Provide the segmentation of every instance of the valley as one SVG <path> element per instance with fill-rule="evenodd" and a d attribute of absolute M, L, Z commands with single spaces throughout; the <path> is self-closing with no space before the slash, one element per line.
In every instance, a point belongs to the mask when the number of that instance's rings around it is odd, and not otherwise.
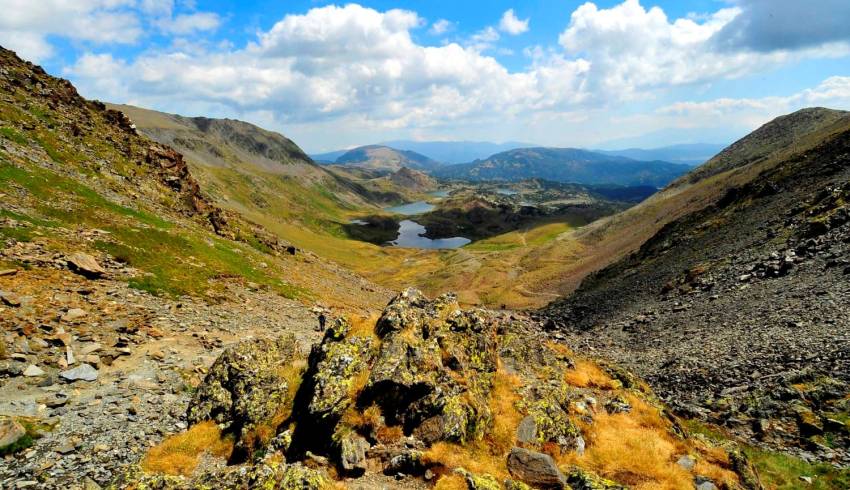
<path fill-rule="evenodd" d="M 236 119 L 189 117 L 84 99 L 72 84 L 0 47 L 0 483 L 1 488 L 211 488 L 662 489 L 846 488 L 850 483 L 850 346 L 847 335 L 850 298 L 850 112 L 809 108 L 773 120 L 701 163 L 708 144 L 610 153 L 578 149 L 401 141 L 310 156 L 288 137 Z M 639 160 L 640 156 L 666 155 L 677 161 Z"/>

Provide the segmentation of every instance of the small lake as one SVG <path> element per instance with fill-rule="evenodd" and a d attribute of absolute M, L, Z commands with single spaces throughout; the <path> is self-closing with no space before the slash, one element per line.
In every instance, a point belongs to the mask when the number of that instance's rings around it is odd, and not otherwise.
<path fill-rule="evenodd" d="M 400 222 L 399 235 L 397 239 L 391 242 L 392 246 L 403 248 L 436 249 L 453 249 L 461 247 L 471 242 L 471 240 L 462 237 L 458 237 L 442 239 L 432 239 L 422 236 L 426 231 L 425 227 L 411 220 L 404 220 Z"/>
<path fill-rule="evenodd" d="M 517 191 L 510 189 L 501 188 L 496 190 L 497 193 L 503 195 L 510 196 L 518 194 L 518 191 Z"/>
<path fill-rule="evenodd" d="M 407 216 L 421 214 L 429 212 L 433 210 L 435 206 L 424 201 L 420 201 L 393 207 L 386 208 L 386 211 Z"/>
<path fill-rule="evenodd" d="M 429 195 L 434 197 L 441 198 L 445 198 L 449 196 L 450 192 L 450 190 L 438 190 L 440 191 L 436 191 L 429 193 Z"/>

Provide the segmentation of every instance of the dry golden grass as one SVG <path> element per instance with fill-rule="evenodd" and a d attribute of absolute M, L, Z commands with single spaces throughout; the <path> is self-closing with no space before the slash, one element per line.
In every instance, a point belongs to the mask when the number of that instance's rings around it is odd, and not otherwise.
<path fill-rule="evenodd" d="M 351 315 L 348 319 L 351 327 L 347 336 L 351 337 L 377 338 L 375 331 L 375 326 L 379 317 L 378 313 L 366 316 L 360 315 Z"/>
<path fill-rule="evenodd" d="M 435 443 L 425 455 L 425 461 L 442 465 L 447 471 L 462 468 L 477 474 L 489 474 L 501 480 L 509 476 L 506 466 L 506 455 L 515 442 L 515 432 L 523 416 L 515 409 L 519 396 L 515 390 L 521 385 L 519 378 L 500 369 L 495 373 L 489 405 L 493 419 L 492 426 L 481 440 L 470 442 L 464 445 L 442 442 Z M 465 488 L 465 482 L 463 487 L 456 486 L 459 476 L 447 474 L 440 479 L 446 487 L 440 487 L 438 482 L 438 488 Z M 462 477 L 459 482 L 464 482 Z"/>
<path fill-rule="evenodd" d="M 598 388 L 607 390 L 614 389 L 621 387 L 619 382 L 612 379 L 598 367 L 595 363 L 585 360 L 580 359 L 575 361 L 575 368 L 566 371 L 564 375 L 566 382 L 573 386 L 583 388 Z"/>
<path fill-rule="evenodd" d="M 614 414 L 597 413 L 592 424 L 582 424 L 582 430 L 587 442 L 587 448 L 584 455 L 579 456 L 574 452 L 557 457 L 559 464 L 580 466 L 635 489 L 672 490 L 692 487 L 693 474 L 675 463 L 680 456 L 700 452 L 687 442 L 678 438 L 669 431 L 669 423 L 662 416 L 660 411 L 634 396 L 628 394 L 627 399 L 632 406 L 631 412 Z M 719 453 L 703 452 L 700 456 L 697 472 L 711 477 L 717 482 L 737 482 L 737 476 L 721 466 L 724 462 L 718 458 Z"/>
<path fill-rule="evenodd" d="M 447 474 L 440 477 L 433 490 L 467 490 L 468 486 L 465 478 L 459 475 L 453 474 Z"/>
<path fill-rule="evenodd" d="M 207 421 L 196 425 L 185 432 L 171 436 L 158 445 L 150 449 L 143 459 L 141 464 L 143 469 L 148 472 L 187 476 L 192 474 L 199 462 L 201 455 L 205 454 L 228 459 L 233 449 L 233 442 L 231 438 L 222 436 L 221 431 L 213 421 Z"/>

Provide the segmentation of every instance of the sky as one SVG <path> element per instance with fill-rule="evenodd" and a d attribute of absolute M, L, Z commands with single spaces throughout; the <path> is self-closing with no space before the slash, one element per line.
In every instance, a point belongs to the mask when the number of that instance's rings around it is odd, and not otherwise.
<path fill-rule="evenodd" d="M 366 1 L 349 3 L 303 0 L 0 0 L 0 44 L 56 75 L 70 79 L 86 97 L 185 115 L 242 119 L 286 135 L 311 153 L 399 139 L 436 140 L 519 141 L 548 146 L 613 148 L 634 146 L 649 147 L 698 142 L 729 143 L 776 116 L 813 105 L 850 110 L 850 0 L 634 0 L 614 1 L 530 0 L 519 2 L 496 0 Z"/>

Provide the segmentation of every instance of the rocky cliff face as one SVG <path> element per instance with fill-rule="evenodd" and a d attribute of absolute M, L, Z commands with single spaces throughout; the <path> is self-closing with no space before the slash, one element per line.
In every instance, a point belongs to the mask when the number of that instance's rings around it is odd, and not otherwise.
<path fill-rule="evenodd" d="M 145 473 L 144 467 L 131 469 L 119 481 L 123 485 L 151 488 L 192 488 L 212 481 L 229 482 L 235 474 L 245 475 L 235 487 L 271 485 L 286 489 L 295 480 L 305 488 L 322 488 L 335 478 L 348 478 L 351 483 L 416 489 L 433 483 L 439 488 L 495 489 L 554 488 L 615 489 L 647 484 L 677 488 L 750 488 L 754 485 L 746 463 L 734 449 L 729 452 L 688 437 L 642 381 L 614 366 L 598 366 L 551 341 L 524 318 L 496 314 L 483 310 L 461 310 L 452 294 L 429 300 L 416 290 L 406 290 L 391 301 L 377 320 L 337 320 L 313 348 L 299 377 L 292 377 L 293 355 L 291 339 L 248 341 L 229 350 L 217 360 L 189 406 L 190 434 L 208 420 L 218 423 L 241 450 L 230 456 L 231 467 L 209 466 L 183 478 Z M 657 453 L 638 464 L 613 456 L 638 445 L 655 445 Z"/>

